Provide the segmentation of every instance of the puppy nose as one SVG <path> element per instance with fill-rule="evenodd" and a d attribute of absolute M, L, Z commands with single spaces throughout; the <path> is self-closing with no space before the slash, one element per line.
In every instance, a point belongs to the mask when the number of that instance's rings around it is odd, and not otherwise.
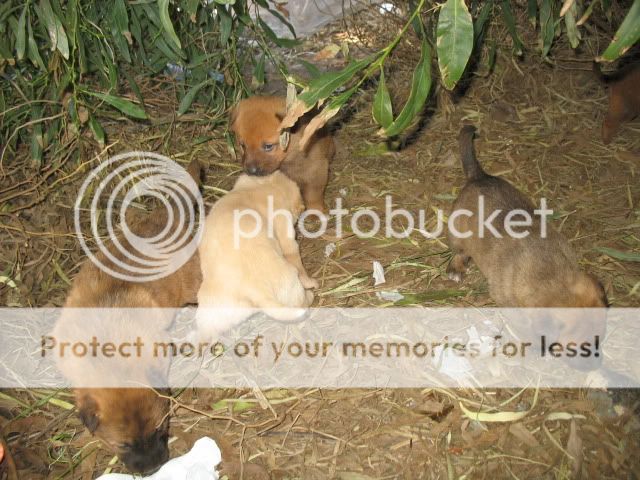
<path fill-rule="evenodd" d="M 250 175 L 259 175 L 262 173 L 261 170 L 258 166 L 254 165 L 250 165 L 247 169 L 247 173 Z"/>

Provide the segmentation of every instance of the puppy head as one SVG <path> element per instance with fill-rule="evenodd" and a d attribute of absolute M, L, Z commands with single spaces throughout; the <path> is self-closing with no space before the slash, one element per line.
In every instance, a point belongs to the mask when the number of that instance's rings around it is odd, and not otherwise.
<path fill-rule="evenodd" d="M 102 440 L 115 451 L 128 469 L 134 472 L 146 472 L 157 468 L 168 460 L 169 413 L 170 407 L 169 400 L 161 397 L 151 389 L 134 388 L 130 389 L 116 388 L 112 389 L 76 389 L 76 400 L 80 419 L 90 432 Z"/>
<path fill-rule="evenodd" d="M 571 285 L 570 292 L 573 298 L 571 307 L 586 308 L 607 308 L 609 304 L 604 288 L 597 278 L 591 275 L 584 273 L 580 273 Z"/>
<path fill-rule="evenodd" d="M 239 102 L 234 108 L 231 114 L 230 127 L 235 136 L 237 146 L 240 151 L 240 160 L 245 171 L 251 175 L 267 175 L 277 170 L 286 156 L 286 150 L 280 146 L 281 123 L 286 113 L 286 104 L 285 99 L 277 97 L 259 96 L 254 96 Z"/>

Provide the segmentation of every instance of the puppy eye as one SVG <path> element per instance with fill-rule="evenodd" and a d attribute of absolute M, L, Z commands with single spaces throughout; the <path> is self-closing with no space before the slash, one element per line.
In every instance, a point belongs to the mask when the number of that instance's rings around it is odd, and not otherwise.
<path fill-rule="evenodd" d="M 264 143 L 266 144 L 263 144 L 263 150 L 266 152 L 270 152 L 275 148 L 275 144 L 268 143 Z"/>

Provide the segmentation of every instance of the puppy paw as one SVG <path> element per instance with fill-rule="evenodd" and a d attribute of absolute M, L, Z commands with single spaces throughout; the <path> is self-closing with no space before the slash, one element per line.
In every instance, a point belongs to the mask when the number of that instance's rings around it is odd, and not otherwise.
<path fill-rule="evenodd" d="M 322 219 L 327 219 L 328 221 L 328 212 L 323 203 L 309 203 L 311 204 L 307 205 L 305 211 L 313 211 L 319 217 Z"/>
<path fill-rule="evenodd" d="M 303 275 L 305 276 L 300 276 L 299 278 L 302 284 L 305 289 L 315 289 L 319 288 L 319 282 L 315 279 L 312 278 L 307 275 Z"/>
<path fill-rule="evenodd" d="M 463 273 L 455 271 L 448 271 L 447 274 L 448 278 L 453 281 L 457 283 L 461 283 L 463 279 L 464 275 Z"/>

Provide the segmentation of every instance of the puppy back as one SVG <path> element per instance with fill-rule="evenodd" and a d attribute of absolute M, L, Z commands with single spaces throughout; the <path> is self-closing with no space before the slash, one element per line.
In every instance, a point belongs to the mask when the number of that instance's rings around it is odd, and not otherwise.
<path fill-rule="evenodd" d="M 481 179 L 487 177 L 487 175 L 482 168 L 476 158 L 473 141 L 476 129 L 473 125 L 464 125 L 461 129 L 459 136 L 459 145 L 461 156 L 462 165 L 466 178 L 471 181 Z"/>

